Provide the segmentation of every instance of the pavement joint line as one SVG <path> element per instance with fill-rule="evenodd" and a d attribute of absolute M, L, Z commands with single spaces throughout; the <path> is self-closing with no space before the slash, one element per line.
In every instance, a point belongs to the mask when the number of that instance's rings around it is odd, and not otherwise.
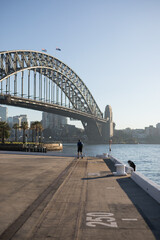
<path fill-rule="evenodd" d="M 44 219 L 44 218 L 48 213 L 50 209 L 51 205 L 52 207 L 52 202 L 53 196 L 55 196 L 58 191 L 59 190 L 60 190 L 66 181 L 72 173 L 78 164 L 79 161 L 80 163 L 80 159 L 75 159 L 71 162 L 74 163 L 72 162 L 76 163 L 72 166 L 72 164 L 70 168 L 71 170 L 65 178 L 58 188 L 52 196 L 52 197 L 42 212 L 39 218 L 33 226 L 30 231 L 27 235 L 27 238 L 25 239 L 29 240 L 33 239 L 34 235 L 35 235 L 37 230 L 42 223 Z"/>
<path fill-rule="evenodd" d="M 83 211 L 84 207 L 86 200 L 85 202 L 86 198 L 86 191 L 87 181 L 83 181 L 81 192 L 80 206 L 79 207 L 78 215 L 76 223 L 75 234 L 74 239 L 77 240 L 79 239 L 80 229 L 80 228 L 82 221 L 82 216 L 81 218 Z M 85 172 L 85 177 L 87 173 L 88 160 L 87 158 L 85 165 L 86 165 Z"/>
<path fill-rule="evenodd" d="M 8 228 L 3 231 L 0 236 L 0 240 L 7 240 L 11 239 L 24 224 L 32 214 L 37 208 L 44 200 L 48 195 L 51 191 L 53 191 L 52 198 L 57 191 L 63 182 L 61 184 L 62 178 L 62 177 L 64 178 L 68 173 L 69 169 L 71 169 L 77 163 L 74 158 L 71 163 L 69 163 L 67 167 L 60 173 L 56 179 L 54 179 L 52 183 L 36 198 L 24 211 L 13 223 L 8 226 Z"/>

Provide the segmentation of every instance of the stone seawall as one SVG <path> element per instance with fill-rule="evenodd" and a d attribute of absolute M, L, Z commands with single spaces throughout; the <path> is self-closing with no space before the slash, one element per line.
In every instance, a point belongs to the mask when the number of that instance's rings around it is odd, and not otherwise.
<path fill-rule="evenodd" d="M 13 151 L 23 151 L 24 147 L 24 145 L 22 144 L 0 144 L 0 150 Z"/>
<path fill-rule="evenodd" d="M 10 143 L 8 144 L 0 144 L 0 150 L 13 151 L 36 151 L 36 152 L 41 149 L 46 148 L 47 151 L 58 151 L 63 150 L 63 146 L 62 143 L 44 143 L 39 145 L 33 144 L 21 144 L 23 143 L 15 144 Z"/>

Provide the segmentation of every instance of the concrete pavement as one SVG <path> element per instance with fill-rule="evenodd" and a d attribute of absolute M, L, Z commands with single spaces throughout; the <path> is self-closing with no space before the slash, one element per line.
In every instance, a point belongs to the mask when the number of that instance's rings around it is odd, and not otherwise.
<path fill-rule="evenodd" d="M 0 154 L 0 235 L 0 239 L 12 239 L 17 240 L 28 239 L 32 239 L 36 240 L 40 239 L 57 239 L 70 240 L 74 239 L 81 240 L 96 240 L 111 239 L 120 240 L 125 238 L 130 239 L 143 240 L 160 239 L 160 205 L 147 194 L 127 176 L 123 177 L 113 176 L 114 166 L 110 160 L 105 160 L 89 157 L 82 159 L 76 159 L 68 157 L 54 157 L 23 155 L 14 155 Z"/>

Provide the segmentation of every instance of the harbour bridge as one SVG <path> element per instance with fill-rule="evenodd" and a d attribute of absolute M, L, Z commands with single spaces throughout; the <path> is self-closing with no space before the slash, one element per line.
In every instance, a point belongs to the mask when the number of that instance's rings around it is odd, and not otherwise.
<path fill-rule="evenodd" d="M 12 51 L 0 51 L 0 103 L 7 105 L 37 110 L 60 115 L 76 119 L 81 121 L 90 142 L 100 143 L 108 141 L 109 137 L 108 126 L 107 128 L 108 121 L 103 116 L 103 115 L 91 93 L 85 84 L 73 70 L 57 58 L 42 52 L 26 50 L 16 50 Z"/>

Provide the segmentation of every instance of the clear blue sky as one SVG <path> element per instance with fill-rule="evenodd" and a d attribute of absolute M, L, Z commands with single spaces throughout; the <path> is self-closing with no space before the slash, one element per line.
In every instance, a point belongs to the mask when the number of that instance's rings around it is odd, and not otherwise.
<path fill-rule="evenodd" d="M 24 49 L 41 51 L 42 48 L 46 48 L 48 53 L 58 58 L 72 68 L 84 82 L 90 90 L 101 110 L 104 111 L 106 105 L 111 105 L 113 112 L 113 118 L 116 125 L 116 129 L 122 129 L 127 127 L 134 128 L 144 128 L 145 126 L 154 125 L 160 121 L 160 0 L 46 0 L 29 0 L 25 1 L 19 0 L 0 0 L 0 10 L 1 16 L 0 27 L 1 31 L 0 42 L 0 50 L 5 50 Z M 42 114 L 26 110 L 30 120 L 37 120 Z M 14 115 L 22 113 L 26 113 L 26 111 L 19 108 L 14 109 L 10 107 L 9 114 Z M 62 48 L 61 52 L 55 51 L 56 47 Z"/>

